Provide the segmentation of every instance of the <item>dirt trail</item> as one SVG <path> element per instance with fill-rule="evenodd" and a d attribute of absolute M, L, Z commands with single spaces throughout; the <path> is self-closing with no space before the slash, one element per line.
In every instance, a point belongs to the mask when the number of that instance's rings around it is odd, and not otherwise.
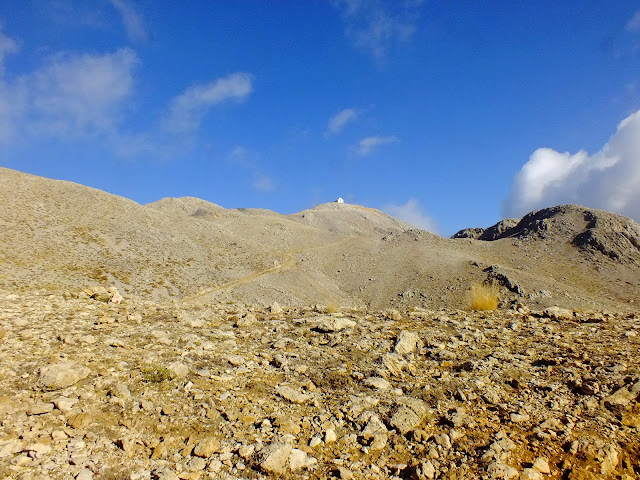
<path fill-rule="evenodd" d="M 354 237 L 349 236 L 345 236 L 337 241 L 329 244 L 294 250 L 284 253 L 284 260 L 279 264 L 274 266 L 254 273 L 248 276 L 239 278 L 223 284 L 208 288 L 197 293 L 186 297 L 180 300 L 180 303 L 185 303 L 192 302 L 204 296 L 220 292 L 224 292 L 242 285 L 250 283 L 264 276 L 291 268 L 296 264 L 295 256 L 302 253 L 333 247 L 354 239 Z"/>

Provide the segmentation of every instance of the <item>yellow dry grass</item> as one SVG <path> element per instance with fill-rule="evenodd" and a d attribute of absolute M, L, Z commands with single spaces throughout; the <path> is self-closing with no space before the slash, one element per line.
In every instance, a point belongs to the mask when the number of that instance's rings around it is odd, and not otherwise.
<path fill-rule="evenodd" d="M 493 282 L 488 284 L 479 284 L 471 286 L 470 307 L 472 310 L 483 311 L 494 310 L 498 308 L 499 302 L 499 286 Z"/>

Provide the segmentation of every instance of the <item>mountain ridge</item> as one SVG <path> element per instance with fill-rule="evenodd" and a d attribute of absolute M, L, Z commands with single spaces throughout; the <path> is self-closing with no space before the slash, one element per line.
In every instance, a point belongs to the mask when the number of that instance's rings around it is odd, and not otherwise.
<path fill-rule="evenodd" d="M 74 291 L 95 284 L 117 287 L 126 294 L 157 300 L 180 300 L 198 295 L 199 301 L 230 301 L 262 305 L 275 302 L 294 305 L 334 304 L 352 307 L 389 308 L 393 307 L 466 308 L 471 285 L 498 278 L 502 285 L 503 304 L 529 303 L 541 306 L 560 305 L 588 308 L 603 305 L 613 308 L 632 307 L 640 296 L 640 254 L 636 223 L 624 217 L 598 211 L 592 219 L 584 207 L 562 206 L 531 213 L 517 236 L 515 227 L 504 224 L 495 230 L 493 242 L 468 238 L 447 239 L 421 230 L 377 210 L 357 205 L 329 203 L 288 215 L 261 209 L 228 209 L 195 197 L 167 198 L 143 206 L 131 200 L 74 183 L 43 178 L 0 167 L 0 246 L 0 286 Z"/>

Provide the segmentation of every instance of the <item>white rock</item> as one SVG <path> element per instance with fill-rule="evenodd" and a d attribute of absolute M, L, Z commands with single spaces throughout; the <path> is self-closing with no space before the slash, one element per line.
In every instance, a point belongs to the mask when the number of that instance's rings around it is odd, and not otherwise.
<path fill-rule="evenodd" d="M 314 448 L 319 445 L 323 443 L 322 439 L 320 437 L 316 436 L 315 436 L 311 438 L 309 442 L 309 446 L 312 448 Z"/>
<path fill-rule="evenodd" d="M 39 443 L 35 443 L 27 446 L 24 450 L 28 452 L 29 456 L 33 458 L 40 458 L 43 456 L 48 455 L 51 451 L 51 446 L 46 444 Z"/>
<path fill-rule="evenodd" d="M 87 469 L 83 469 L 76 475 L 75 479 L 78 480 L 93 480 L 93 475 L 92 471 Z"/>
<path fill-rule="evenodd" d="M 416 333 L 404 330 L 400 332 L 397 338 L 397 341 L 392 352 L 401 355 L 405 355 L 412 352 L 416 350 L 416 348 L 420 348 L 424 345 L 420 338 Z"/>
<path fill-rule="evenodd" d="M 573 311 L 569 310 L 556 306 L 551 307 L 547 308 L 543 311 L 544 315 L 550 318 L 560 320 L 569 320 L 575 317 Z"/>
<path fill-rule="evenodd" d="M 304 468 L 307 468 L 316 464 L 317 460 L 314 458 L 307 455 L 307 453 L 299 449 L 294 448 L 291 452 L 289 458 L 289 468 L 294 472 Z"/>
<path fill-rule="evenodd" d="M 365 439 L 369 439 L 379 433 L 387 433 L 388 431 L 386 427 L 377 414 L 373 414 L 369 419 L 368 423 L 362 431 L 361 434 Z"/>
<path fill-rule="evenodd" d="M 292 388 L 288 386 L 280 386 L 276 388 L 276 393 L 285 399 L 293 403 L 301 404 L 306 402 L 312 398 L 311 395 L 302 394 Z"/>
<path fill-rule="evenodd" d="M 407 434 L 419 426 L 429 413 L 430 411 L 426 403 L 416 398 L 410 397 L 405 397 L 398 401 L 398 406 L 390 421 L 391 426 L 395 428 L 403 435 Z"/>
<path fill-rule="evenodd" d="M 316 329 L 322 332 L 327 333 L 335 332 L 344 330 L 348 328 L 352 328 L 356 326 L 356 322 L 350 319 L 338 317 L 338 318 L 328 316 L 326 317 L 317 317 L 314 321 Z"/>
<path fill-rule="evenodd" d="M 385 379 L 381 377 L 369 377 L 364 380 L 363 383 L 368 386 L 374 388 L 381 390 L 385 390 L 391 388 L 391 384 Z"/>
<path fill-rule="evenodd" d="M 616 448 L 612 445 L 608 445 L 605 449 L 605 456 L 601 464 L 601 474 L 606 475 L 612 474 L 615 470 L 619 462 L 618 452 Z"/>
<path fill-rule="evenodd" d="M 506 480 L 516 479 L 519 475 L 518 471 L 513 467 L 504 464 L 500 462 L 492 462 L 486 470 L 493 479 Z"/>
<path fill-rule="evenodd" d="M 335 431 L 336 430 L 332 428 L 328 428 L 325 433 L 324 440 L 325 444 L 334 443 L 337 439 L 337 435 Z"/>
<path fill-rule="evenodd" d="M 510 416 L 510 420 L 515 423 L 520 423 L 528 421 L 531 417 L 527 414 L 511 413 Z"/>
<path fill-rule="evenodd" d="M 41 368 L 40 373 L 40 377 L 38 383 L 47 389 L 52 390 L 62 389 L 72 385 L 85 378 L 91 373 L 90 369 L 70 360 L 62 360 Z"/>
<path fill-rule="evenodd" d="M 261 471 L 277 475 L 281 475 L 285 473 L 287 466 L 289 457 L 292 451 L 292 446 L 285 443 L 272 443 L 261 450 L 259 454 L 258 465 Z"/>
<path fill-rule="evenodd" d="M 443 449 L 448 450 L 452 447 L 451 441 L 449 435 L 445 434 L 436 434 L 435 436 L 435 440 L 436 444 L 440 445 Z"/>
<path fill-rule="evenodd" d="M 180 361 L 176 361 L 168 365 L 167 369 L 173 373 L 178 379 L 184 378 L 188 375 L 189 371 L 189 367 Z"/>
<path fill-rule="evenodd" d="M 208 437 L 208 438 L 201 440 L 196 446 L 193 451 L 193 455 L 204 458 L 208 458 L 215 453 L 219 452 L 220 446 L 220 442 L 217 438 L 213 437 Z"/>
<path fill-rule="evenodd" d="M 435 468 L 430 460 L 427 460 L 426 462 L 421 465 L 421 472 L 423 476 L 430 480 L 432 480 L 435 476 L 436 472 Z"/>
<path fill-rule="evenodd" d="M 533 468 L 525 468 L 521 474 L 520 475 L 519 480 L 543 480 L 543 475 L 538 471 Z"/>
<path fill-rule="evenodd" d="M 58 397 L 52 401 L 56 408 L 57 408 L 64 413 L 71 411 L 78 401 L 78 399 L 74 399 L 65 397 Z"/>
<path fill-rule="evenodd" d="M 533 468 L 541 473 L 545 474 L 549 474 L 550 472 L 550 468 L 547 459 L 546 459 L 542 457 L 539 457 L 534 461 Z"/>
<path fill-rule="evenodd" d="M 273 314 L 278 314 L 283 313 L 283 309 L 282 308 L 277 302 L 273 302 L 270 306 L 270 313 Z"/>

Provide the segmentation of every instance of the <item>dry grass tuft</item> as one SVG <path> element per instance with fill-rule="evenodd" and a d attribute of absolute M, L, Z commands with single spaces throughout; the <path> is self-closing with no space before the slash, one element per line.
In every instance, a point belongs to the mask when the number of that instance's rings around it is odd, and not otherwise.
<path fill-rule="evenodd" d="M 327 309 L 327 313 L 330 314 L 339 312 L 340 309 L 338 304 L 333 300 L 330 300 L 326 308 Z"/>
<path fill-rule="evenodd" d="M 494 310 L 498 308 L 499 302 L 499 286 L 493 282 L 488 284 L 478 284 L 471 287 L 470 307 L 472 310 L 483 311 Z"/>

